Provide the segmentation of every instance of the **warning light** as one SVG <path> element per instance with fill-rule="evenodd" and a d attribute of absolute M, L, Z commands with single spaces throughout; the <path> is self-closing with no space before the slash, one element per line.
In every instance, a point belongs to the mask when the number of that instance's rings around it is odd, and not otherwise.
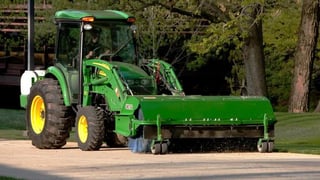
<path fill-rule="evenodd" d="M 84 22 L 93 22 L 94 21 L 94 17 L 90 16 L 86 17 L 83 17 L 82 20 Z"/>
<path fill-rule="evenodd" d="M 133 17 L 130 17 L 126 20 L 128 21 L 126 22 L 133 23 L 137 20 Z"/>

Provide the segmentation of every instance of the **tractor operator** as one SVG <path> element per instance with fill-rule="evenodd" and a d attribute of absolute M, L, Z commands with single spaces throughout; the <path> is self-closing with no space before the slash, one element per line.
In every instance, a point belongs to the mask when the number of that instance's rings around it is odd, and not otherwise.
<path fill-rule="evenodd" d="M 105 49 L 103 45 L 100 41 L 100 31 L 98 29 L 94 29 L 92 30 L 91 31 L 91 38 L 90 42 L 86 45 L 87 52 L 85 57 L 88 59 L 92 58 L 97 57 L 102 54 L 110 54 L 110 50 L 106 49 L 103 53 L 104 48 Z"/>

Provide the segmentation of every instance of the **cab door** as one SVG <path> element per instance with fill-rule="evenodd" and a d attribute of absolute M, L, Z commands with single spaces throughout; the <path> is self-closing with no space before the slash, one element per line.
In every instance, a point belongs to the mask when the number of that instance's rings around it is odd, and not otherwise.
<path fill-rule="evenodd" d="M 57 44 L 55 64 L 63 73 L 68 86 L 69 91 L 70 95 L 70 99 L 72 103 L 78 103 L 78 97 L 80 89 L 79 78 L 79 74 L 80 52 L 81 54 L 80 47 L 80 22 L 59 22 L 58 29 L 58 33 Z"/>

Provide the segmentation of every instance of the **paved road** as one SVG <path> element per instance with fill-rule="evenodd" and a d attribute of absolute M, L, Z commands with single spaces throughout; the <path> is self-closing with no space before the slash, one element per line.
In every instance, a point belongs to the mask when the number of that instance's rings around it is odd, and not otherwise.
<path fill-rule="evenodd" d="M 316 155 L 309 155 L 286 153 L 213 153 L 169 154 L 165 155 L 139 154 L 132 153 L 127 149 L 119 149 L 103 148 L 99 151 L 91 152 L 85 152 L 78 149 L 76 143 L 68 143 L 63 149 L 55 150 L 40 150 L 32 146 L 30 141 L 14 141 L 0 140 L 0 175 L 33 180 L 41 179 L 45 180 L 56 179 L 68 180 L 75 179 L 80 180 L 109 179 L 130 179 L 173 180 L 181 179 L 185 180 L 206 179 L 286 179 L 307 180 L 320 178 L 320 156 Z"/>

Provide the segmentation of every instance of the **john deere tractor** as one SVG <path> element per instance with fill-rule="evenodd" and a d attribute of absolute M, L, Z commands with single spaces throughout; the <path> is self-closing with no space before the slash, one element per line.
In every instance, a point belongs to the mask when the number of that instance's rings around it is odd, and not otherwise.
<path fill-rule="evenodd" d="M 214 96 L 186 95 L 171 65 L 159 59 L 143 59 L 138 56 L 135 40 L 136 27 L 134 17 L 124 12 L 112 10 L 91 11 L 87 10 L 62 10 L 55 13 L 55 21 L 57 29 L 57 34 L 54 64 L 44 70 L 26 70 L 21 79 L 21 106 L 26 109 L 26 122 L 28 135 L 35 147 L 42 149 L 54 149 L 63 147 L 66 143 L 72 128 L 74 128 L 79 148 L 85 151 L 98 150 L 105 143 L 109 146 L 127 146 L 134 152 L 150 152 L 154 154 L 165 154 L 178 146 L 174 142 L 193 142 L 196 147 L 198 140 L 210 140 L 208 146 L 214 145 L 215 142 L 239 139 L 254 141 L 255 149 L 261 152 L 272 152 L 274 144 L 274 127 L 276 120 L 268 98 L 263 97 L 233 96 Z M 99 44 L 91 40 L 96 37 L 98 32 Z M 239 146 L 245 146 L 246 140 Z"/>

